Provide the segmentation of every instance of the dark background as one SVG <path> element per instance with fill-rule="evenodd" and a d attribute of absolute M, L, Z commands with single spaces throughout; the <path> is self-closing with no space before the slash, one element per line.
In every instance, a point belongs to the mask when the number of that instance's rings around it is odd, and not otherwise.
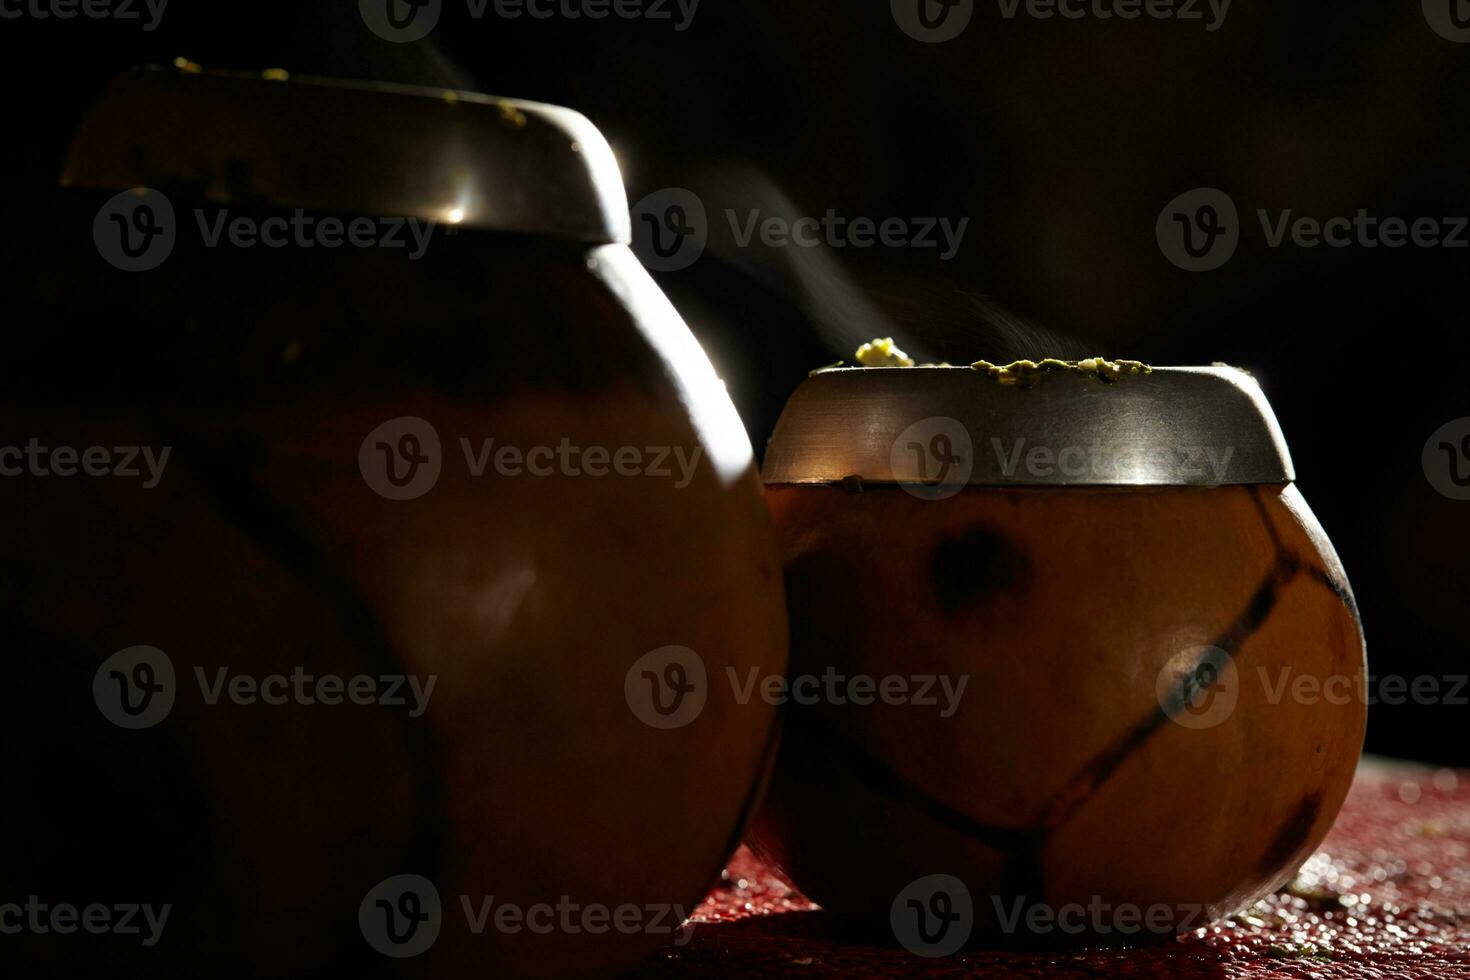
<path fill-rule="evenodd" d="M 453 0 L 429 42 L 391 45 L 366 30 L 354 2 L 172 0 L 155 32 L 134 21 L 0 19 L 4 234 L 15 248 L 49 215 L 41 191 L 53 184 L 72 124 L 97 85 L 119 67 L 186 56 L 209 67 L 262 68 L 463 87 L 568 105 L 587 113 L 612 140 L 633 200 L 671 185 L 696 189 L 713 215 L 727 207 L 853 216 L 970 218 L 962 248 L 951 262 L 919 249 L 733 250 L 716 244 L 693 268 L 658 276 L 720 367 L 759 447 L 788 393 L 807 369 L 847 356 L 861 339 L 891 332 L 911 354 L 950 361 L 1096 353 L 1169 365 L 1227 361 L 1253 370 L 1266 388 L 1294 451 L 1300 486 L 1340 550 L 1362 605 L 1374 674 L 1450 676 L 1468 674 L 1470 505 L 1437 494 L 1420 465 L 1426 439 L 1444 423 L 1470 414 L 1470 334 L 1466 299 L 1470 249 L 1267 247 L 1255 209 L 1327 218 L 1367 209 L 1378 217 L 1470 217 L 1470 48 L 1435 35 L 1417 3 L 1270 4 L 1237 0 L 1217 32 L 1197 20 L 1005 19 L 990 0 L 957 40 L 929 45 L 906 36 L 880 0 L 704 0 L 686 32 L 665 21 L 474 20 Z M 1155 240 L 1155 220 L 1174 196 L 1199 186 L 1225 189 L 1241 209 L 1242 241 L 1233 259 L 1215 272 L 1185 273 L 1166 260 Z M 1456 704 L 1372 708 L 1367 747 L 1378 752 L 1470 766 L 1468 685 Z M 36 329 L 35 312 L 23 310 L 5 329 Z"/>

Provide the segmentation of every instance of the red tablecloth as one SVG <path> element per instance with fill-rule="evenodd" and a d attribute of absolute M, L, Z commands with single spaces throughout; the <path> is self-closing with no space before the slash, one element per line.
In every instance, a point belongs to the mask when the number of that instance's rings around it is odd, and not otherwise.
<path fill-rule="evenodd" d="M 1364 761 L 1341 815 L 1324 844 L 1285 891 L 1230 920 L 1188 934 L 1162 946 L 1056 954 L 975 950 L 932 961 L 891 947 L 860 945 L 838 939 L 820 911 L 774 876 L 743 847 L 730 864 L 723 884 L 699 907 L 692 936 L 684 946 L 664 949 L 644 970 L 647 976 L 879 976 L 1080 977 L 1152 976 L 1173 977 L 1470 978 L 1470 771 L 1435 770 L 1372 759 Z"/>

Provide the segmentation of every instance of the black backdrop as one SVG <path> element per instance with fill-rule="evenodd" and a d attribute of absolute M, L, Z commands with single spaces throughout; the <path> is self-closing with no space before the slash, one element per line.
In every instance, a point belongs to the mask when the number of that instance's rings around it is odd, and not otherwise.
<path fill-rule="evenodd" d="M 1445 219 L 1470 216 L 1470 49 L 1431 30 L 1434 4 L 1234 2 L 1216 31 L 1204 20 L 1004 17 L 997 1 L 977 2 L 970 26 L 953 41 L 926 44 L 907 35 L 881 0 L 703 0 L 684 31 L 673 20 L 473 17 L 451 0 L 429 41 L 393 45 L 367 31 L 354 2 L 171 0 L 153 31 L 132 20 L 37 19 L 25 0 L 3 0 L 0 27 L 4 247 L 25 248 L 27 230 L 48 219 L 35 190 L 52 182 L 72 123 L 95 85 L 119 67 L 186 56 L 210 67 L 283 67 L 294 71 L 465 87 L 574 106 L 589 115 L 612 139 L 633 199 L 669 186 L 695 189 L 714 215 L 710 253 L 689 268 L 659 275 L 727 378 L 757 445 L 763 444 L 786 395 L 807 368 L 843 357 L 864 336 L 891 332 L 916 355 L 959 361 L 1093 352 L 1166 364 L 1226 361 L 1254 370 L 1271 397 L 1295 454 L 1300 485 L 1340 550 L 1363 607 L 1374 673 L 1439 678 L 1444 695 L 1470 670 L 1470 505 L 1435 492 L 1420 461 L 1427 438 L 1444 423 L 1470 415 L 1470 248 L 1269 246 L 1254 212 Z M 714 240 L 723 208 L 853 216 L 969 218 L 961 247 L 949 262 L 925 248 L 733 249 Z M 1223 189 L 1240 209 L 1240 247 L 1215 271 L 1187 272 L 1170 263 L 1154 237 L 1159 213 L 1174 196 L 1199 186 Z M 1470 685 L 1448 703 L 1373 707 L 1370 750 L 1470 765 Z M 44 311 L 10 305 L 5 330 L 44 329 Z M 1463 15 L 1465 0 L 1441 0 Z"/>

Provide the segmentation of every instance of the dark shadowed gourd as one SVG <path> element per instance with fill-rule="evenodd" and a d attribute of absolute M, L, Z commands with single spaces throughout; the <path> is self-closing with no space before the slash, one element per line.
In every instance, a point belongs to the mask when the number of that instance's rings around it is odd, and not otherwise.
<path fill-rule="evenodd" d="M 0 480 L 0 608 L 18 677 L 4 723 L 14 797 L 1 818 L 0 900 L 173 904 L 156 946 L 110 937 L 7 936 L 6 963 L 172 975 L 298 976 L 344 964 L 360 975 L 586 974 L 624 968 L 674 938 L 739 838 L 776 741 L 773 708 L 737 705 L 727 685 L 711 685 L 702 711 L 679 728 L 652 726 L 633 692 L 639 658 L 667 645 L 693 649 L 710 672 L 784 669 L 786 630 L 780 578 L 750 447 L 726 393 L 691 334 L 627 249 L 627 208 L 608 145 L 586 120 L 566 110 L 468 95 L 194 72 L 132 71 L 106 87 L 79 130 L 47 239 L 16 260 L 26 290 L 14 299 L 0 446 L 169 448 L 160 480 L 24 474 Z M 219 218 L 290 219 L 299 207 L 308 218 L 405 216 L 436 221 L 422 257 L 401 225 L 402 248 L 208 245 L 204 229 Z M 434 679 L 425 711 L 381 704 L 209 701 L 218 677 L 288 675 Z M 154 726 L 126 731 L 104 716 L 92 684 L 163 683 L 162 671 L 101 670 L 112 654 L 139 645 L 162 651 L 172 669 L 172 709 Z M 164 196 L 174 212 L 172 252 L 146 272 L 117 269 L 99 233 L 148 229 L 114 194 L 139 185 Z M 383 956 L 370 942 L 371 919 L 401 913 L 405 936 L 430 897 L 372 890 L 401 874 L 430 881 L 441 904 L 437 938 L 410 957 Z M 606 910 L 567 929 L 561 914 L 495 922 L 501 905 Z M 564 445 L 607 455 L 546 456 Z"/>

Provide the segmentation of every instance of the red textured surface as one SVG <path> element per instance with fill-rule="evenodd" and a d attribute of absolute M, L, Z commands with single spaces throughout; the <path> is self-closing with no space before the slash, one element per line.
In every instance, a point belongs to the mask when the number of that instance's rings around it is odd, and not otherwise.
<path fill-rule="evenodd" d="M 1470 978 L 1470 771 L 1436 770 L 1366 759 L 1342 812 L 1327 840 L 1287 889 L 1234 918 L 1155 946 L 1055 954 L 971 950 L 946 959 L 924 959 L 880 942 L 867 946 L 838 938 L 824 915 L 742 848 L 726 871 L 729 880 L 707 898 L 694 917 L 697 924 L 686 946 L 665 948 L 642 972 L 650 976 L 786 976 L 1159 977 Z"/>

